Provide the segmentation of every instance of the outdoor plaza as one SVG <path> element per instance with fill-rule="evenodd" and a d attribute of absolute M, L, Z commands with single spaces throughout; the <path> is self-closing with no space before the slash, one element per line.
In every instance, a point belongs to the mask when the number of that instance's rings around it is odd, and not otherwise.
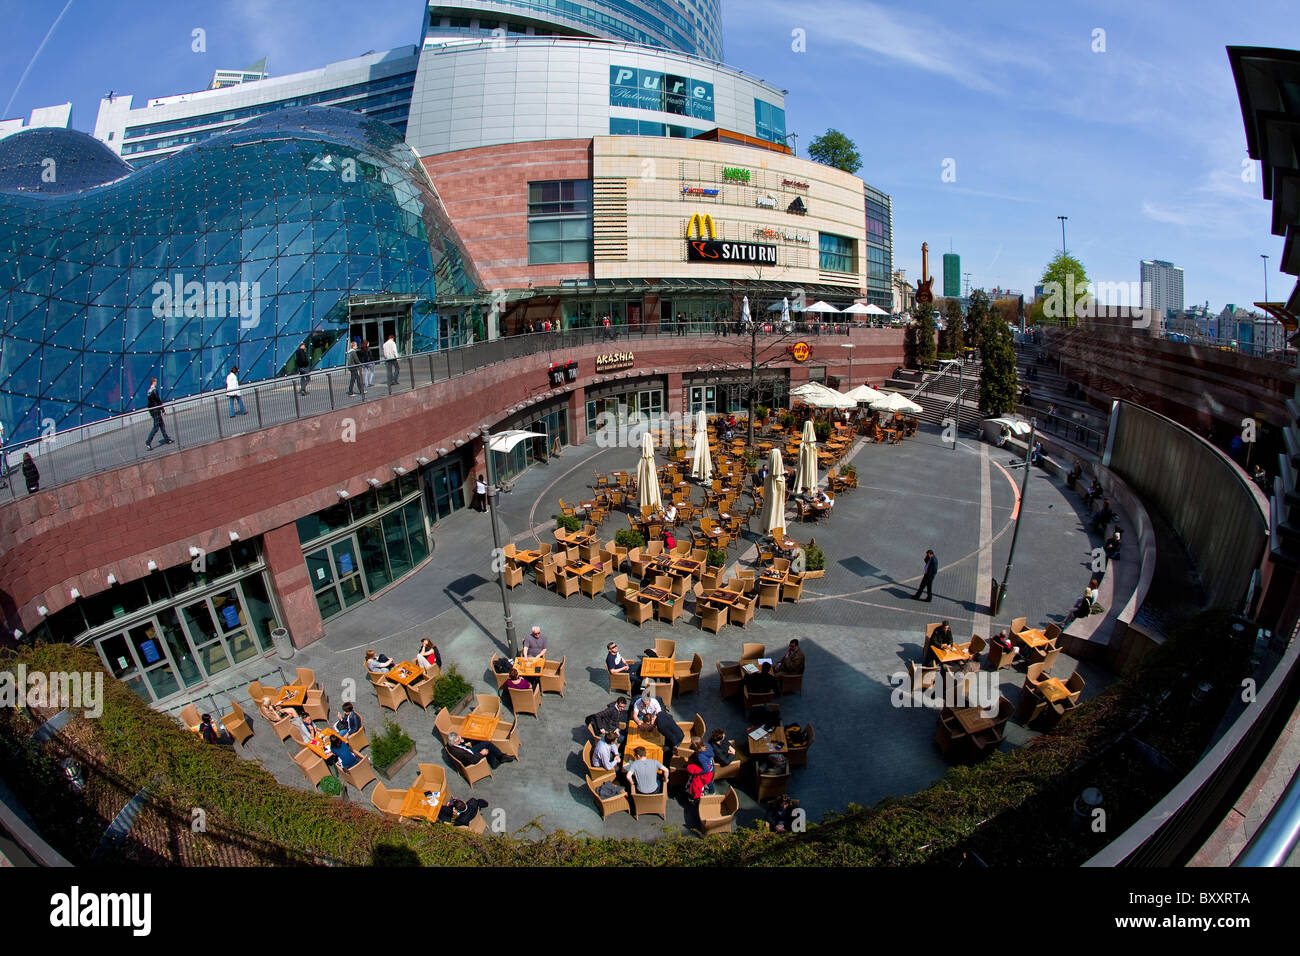
<path fill-rule="evenodd" d="M 307 714 L 334 724 L 344 686 L 352 687 L 364 731 L 351 741 L 362 763 L 343 774 L 351 799 L 411 820 L 430 819 L 451 796 L 488 802 L 474 828 L 489 824 L 520 837 L 558 830 L 643 839 L 700 825 L 696 807 L 682 795 L 691 738 L 724 730 L 740 759 L 715 769 L 715 794 L 701 804 L 717 830 L 766 818 L 769 799 L 786 792 L 814 823 L 825 812 L 924 789 L 955 763 L 1026 743 L 1077 703 L 1103 690 L 1114 675 L 1061 654 L 1054 641 L 1093 570 L 1087 506 L 1055 478 L 1031 468 L 1016 561 L 1001 615 L 987 614 L 991 577 L 1002 572 L 1021 480 L 1011 453 L 965 437 L 954 446 L 924 424 L 907 438 L 875 440 L 878 423 L 863 413 L 799 460 L 805 432 L 770 419 L 747 447 L 747 422 L 709 421 L 710 478 L 692 478 L 693 447 L 671 453 L 649 432 L 633 447 L 606 447 L 594 439 L 522 474 L 498 501 L 504 555 L 494 555 L 487 514 L 460 511 L 437 526 L 437 548 L 424 569 L 372 602 L 330 623 L 325 637 L 250 687 L 245 711 L 257 711 L 259 694 L 292 704 L 301 693 Z M 628 677 L 605 669 L 611 641 L 653 690 L 684 737 L 675 748 L 634 722 L 619 737 L 625 765 L 641 744 L 670 771 L 667 797 L 599 797 L 599 785 L 615 775 L 589 764 L 597 737 L 585 720 L 628 692 Z M 256 732 L 239 749 L 291 786 L 313 786 L 332 769 L 326 734 L 304 746 L 287 730 L 278 736 L 259 718 L 249 718 Z M 537 627 L 549 642 L 545 661 L 516 660 L 525 689 L 510 688 L 492 663 L 509 654 L 496 575 L 502 557 L 519 639 Z M 369 771 L 365 744 L 391 718 L 415 740 L 416 756 L 386 784 Z M 454 665 L 474 689 L 458 713 L 431 706 L 436 666 L 416 654 L 426 637 L 441 650 L 443 673 Z M 774 694 L 751 693 L 745 681 L 759 660 L 779 660 L 796 638 L 807 662 L 802 678 L 780 680 Z M 492 743 L 497 753 L 518 762 L 461 764 L 443 747 L 449 733 Z M 931 602 L 915 599 L 927 547 L 939 563 Z M 789 767 L 779 776 L 758 775 L 756 758 L 773 749 L 787 753 Z M 364 656 L 371 649 L 397 665 L 383 680 L 367 674 Z M 1014 626 L 1015 656 L 999 654 L 987 639 Z M 940 707 L 933 697 L 961 685 L 971 706 Z M 620 527 L 649 536 L 644 547 L 623 548 L 614 542 Z M 931 634 L 945 620 L 955 638 L 930 652 Z M 820 573 L 806 567 L 813 543 L 825 557 Z M 789 746 L 784 730 L 797 723 L 805 746 Z M 835 504 L 818 509 L 808 491 L 821 492 Z M 577 518 L 577 531 L 556 528 L 561 516 Z M 678 541 L 664 548 L 665 527 Z"/>

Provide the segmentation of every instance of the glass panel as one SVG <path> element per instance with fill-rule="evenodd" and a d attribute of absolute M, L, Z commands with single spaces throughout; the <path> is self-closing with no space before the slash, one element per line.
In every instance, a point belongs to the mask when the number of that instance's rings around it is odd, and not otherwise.
<path fill-rule="evenodd" d="M 227 640 L 231 655 L 237 664 L 258 654 L 258 648 L 247 628 L 227 637 Z"/>
<path fill-rule="evenodd" d="M 356 534 L 361 551 L 366 580 L 366 586 L 372 595 L 388 585 L 392 580 L 387 563 L 382 532 L 379 522 L 376 521 L 358 528 Z"/>
<path fill-rule="evenodd" d="M 407 504 L 403 509 L 413 565 L 417 565 L 427 557 L 429 552 L 427 536 L 421 503 L 417 500 Z"/>
<path fill-rule="evenodd" d="M 342 609 L 336 592 L 334 588 L 330 588 L 316 594 L 317 603 L 323 622 L 340 613 Z"/>
<path fill-rule="evenodd" d="M 244 579 L 239 583 L 255 635 L 263 652 L 273 648 L 270 633 L 275 623 L 273 608 L 269 599 L 265 582 L 261 573 Z"/>
<path fill-rule="evenodd" d="M 202 675 L 194 659 L 192 651 L 186 639 L 174 609 L 167 609 L 159 614 L 157 619 L 163 639 L 182 680 L 188 687 L 202 681 Z"/>
<path fill-rule="evenodd" d="M 215 642 L 198 650 L 199 659 L 204 669 L 210 676 L 218 673 L 230 667 L 230 660 L 221 642 Z"/>
<path fill-rule="evenodd" d="M 358 560 L 354 541 L 351 536 L 331 544 L 331 549 L 337 573 L 341 582 L 360 574 L 361 566 Z"/>
<path fill-rule="evenodd" d="M 96 643 L 102 660 L 116 679 L 124 681 L 131 675 L 137 672 L 135 660 L 129 648 L 125 635 L 121 633 L 117 633 L 100 639 Z"/>
<path fill-rule="evenodd" d="M 145 671 L 154 696 L 159 699 L 171 696 L 179 692 L 181 687 L 170 665 L 164 665 Z"/>
<path fill-rule="evenodd" d="M 349 608 L 365 600 L 366 596 L 363 585 L 362 576 L 358 573 L 341 580 L 338 586 L 338 590 L 342 595 L 345 606 Z M 334 593 L 330 591 L 321 593 Z"/>
<path fill-rule="evenodd" d="M 401 510 L 397 510 L 384 516 L 382 520 L 383 532 L 392 580 L 398 580 L 410 571 L 411 567 L 410 555 Z"/>
<path fill-rule="evenodd" d="M 323 548 L 305 555 L 305 561 L 307 566 L 310 583 L 314 590 L 318 590 L 332 584 L 334 579 L 334 574 L 327 550 Z"/>
<path fill-rule="evenodd" d="M 246 626 L 243 610 L 233 589 L 212 594 L 210 598 L 215 616 L 220 626 L 221 634 L 228 634 Z"/>

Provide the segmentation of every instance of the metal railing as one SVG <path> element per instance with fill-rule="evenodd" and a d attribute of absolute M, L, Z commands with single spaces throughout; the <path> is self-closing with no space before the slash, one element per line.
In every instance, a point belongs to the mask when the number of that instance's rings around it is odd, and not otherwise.
<path fill-rule="evenodd" d="M 1100 456 L 1105 449 L 1106 432 L 1096 429 L 1059 412 L 1054 415 L 1040 408 L 1017 403 L 1016 408 L 1018 414 L 1027 419 L 1037 419 L 1037 428 L 1040 433 L 1051 435 L 1080 446 Z"/>
<path fill-rule="evenodd" d="M 154 424 L 149 409 L 133 411 L 6 448 L 0 456 L 0 502 L 16 500 L 28 491 L 21 465 L 25 453 L 31 454 L 39 473 L 38 490 L 46 490 L 119 467 L 346 408 L 468 374 L 488 366 L 545 353 L 565 353 L 582 346 L 605 343 L 615 348 L 620 343 L 683 337 L 702 338 L 738 334 L 737 324 L 709 321 L 647 326 L 582 327 L 558 332 L 525 333 L 484 342 L 404 356 L 396 360 L 396 381 L 390 384 L 389 363 L 382 359 L 360 367 L 357 372 L 373 374 L 373 384 L 358 391 L 351 369 L 342 366 L 308 372 L 305 395 L 301 393 L 302 379 L 296 372 L 260 382 L 240 383 L 240 393 L 247 415 L 231 415 L 231 403 L 223 389 L 165 403 L 160 409 L 171 444 L 146 447 L 145 442 Z M 853 326 L 845 323 L 796 324 L 796 333 L 848 335 Z M 779 322 L 759 322 L 758 334 L 784 335 Z"/>

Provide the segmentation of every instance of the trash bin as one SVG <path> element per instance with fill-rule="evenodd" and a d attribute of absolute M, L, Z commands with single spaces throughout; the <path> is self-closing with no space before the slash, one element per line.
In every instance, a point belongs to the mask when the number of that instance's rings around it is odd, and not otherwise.
<path fill-rule="evenodd" d="M 999 613 L 999 583 L 997 579 L 993 577 L 991 587 L 991 593 L 989 605 L 991 615 L 995 615 Z"/>
<path fill-rule="evenodd" d="M 1081 830 L 1089 827 L 1093 818 L 1093 812 L 1102 805 L 1102 794 L 1096 787 L 1088 787 L 1074 800 L 1072 818 L 1072 830 Z"/>
<path fill-rule="evenodd" d="M 289 660 L 294 655 L 294 648 L 291 641 L 289 633 L 284 627 L 277 627 L 272 630 L 271 637 L 279 658 L 283 660 Z"/>

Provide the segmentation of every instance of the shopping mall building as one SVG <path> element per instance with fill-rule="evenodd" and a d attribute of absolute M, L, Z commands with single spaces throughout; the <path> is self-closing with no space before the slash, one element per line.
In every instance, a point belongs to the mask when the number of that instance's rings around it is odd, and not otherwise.
<path fill-rule="evenodd" d="M 884 380 L 904 358 L 901 331 L 838 324 L 759 332 L 759 370 L 751 372 L 750 339 L 731 335 L 747 301 L 760 329 L 776 322 L 780 302 L 889 302 L 890 199 L 852 175 L 796 157 L 787 144 L 783 91 L 722 64 L 717 1 L 633 2 L 429 4 L 419 44 L 288 77 L 265 77 L 261 67 L 214 76 L 213 89 L 157 99 L 135 110 L 129 95 L 106 98 L 92 137 L 63 128 L 28 128 L 0 140 L 0 413 L 11 476 L 0 507 L 0 612 L 13 639 L 46 636 L 93 645 L 117 677 L 162 706 L 231 679 L 240 664 L 271 652 L 277 624 L 300 646 L 320 638 L 326 621 L 382 594 L 428 562 L 437 522 L 467 504 L 466 481 L 484 468 L 483 430 L 525 427 L 544 436 L 492 457 L 502 478 L 585 438 L 601 417 L 620 424 L 783 401 L 790 387 L 814 378 L 844 385 Z M 364 399 L 348 396 L 347 342 L 363 338 L 374 347 L 392 335 L 399 349 L 400 384 L 388 388 L 383 365 Z M 177 444 L 148 452 L 147 387 L 155 376 L 168 403 L 164 421 Z M 249 416 L 227 417 L 223 387 L 237 364 Z M 30 451 L 41 472 L 40 491 L 28 494 L 16 465 Z M 295 356 L 304 346 L 313 372 L 310 390 L 300 392 Z"/>

